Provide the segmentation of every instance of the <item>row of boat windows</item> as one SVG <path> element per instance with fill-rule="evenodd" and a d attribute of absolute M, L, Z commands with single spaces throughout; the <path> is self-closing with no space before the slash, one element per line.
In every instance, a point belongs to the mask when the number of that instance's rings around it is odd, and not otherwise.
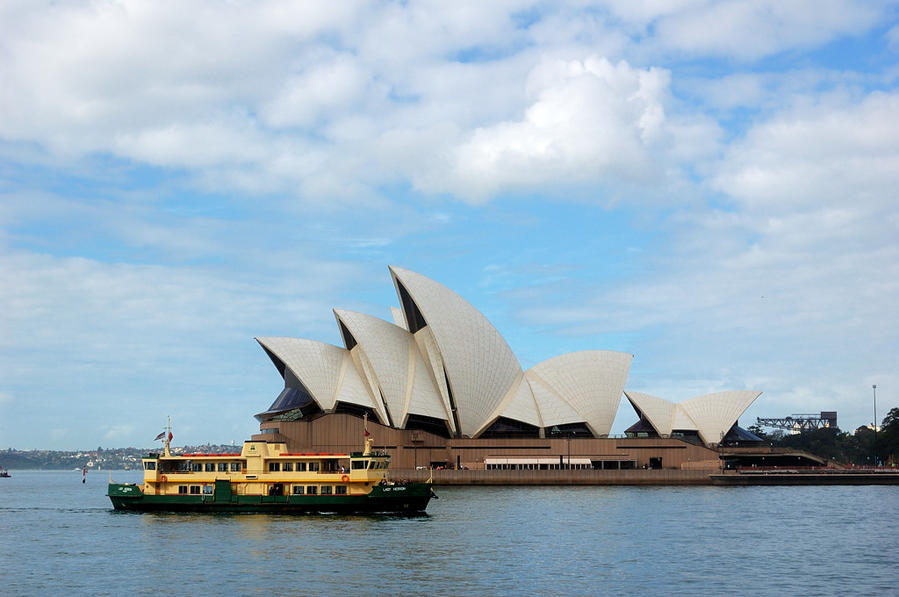
<path fill-rule="evenodd" d="M 269 462 L 268 468 L 269 472 L 304 472 L 308 470 L 310 472 L 316 472 L 320 471 L 320 462 Z"/>
<path fill-rule="evenodd" d="M 268 463 L 268 472 L 317 472 L 321 471 L 326 472 L 346 472 L 344 467 L 336 467 L 336 461 L 325 461 L 326 466 L 323 470 L 320 462 L 287 462 L 273 461 Z M 387 469 L 389 464 L 385 461 L 377 461 L 352 461 L 351 466 L 353 470 L 376 469 Z"/>
<path fill-rule="evenodd" d="M 190 494 L 197 495 L 201 494 L 201 485 L 178 485 L 178 494 Z M 207 495 L 213 495 L 213 485 L 202 485 L 202 494 Z"/>
<path fill-rule="evenodd" d="M 241 472 L 246 465 L 245 462 L 193 462 L 189 464 L 189 471 L 194 472 Z M 145 470 L 156 470 L 156 462 L 149 461 L 144 463 Z M 187 465 L 179 466 L 170 470 L 179 471 L 187 470 Z"/>
<path fill-rule="evenodd" d="M 241 461 L 237 462 L 193 462 L 188 465 L 191 472 L 226 472 L 239 473 L 246 468 L 246 462 Z M 318 472 L 322 470 L 320 462 L 286 462 L 275 461 L 267 463 L 269 472 Z M 386 469 L 389 464 L 385 461 L 352 461 L 352 470 L 373 469 Z M 323 472 L 344 472 L 343 467 L 336 468 L 336 461 L 332 466 L 332 461 L 326 461 L 327 466 Z M 145 470 L 156 470 L 156 462 L 150 461 L 144 463 Z"/>
<path fill-rule="evenodd" d="M 319 486 L 311 485 L 304 486 L 302 485 L 292 485 L 292 493 L 295 495 L 316 495 L 320 493 L 322 495 L 347 495 L 347 486 L 343 485 L 332 486 L 326 485 Z"/>
<path fill-rule="evenodd" d="M 332 486 L 328 485 L 292 485 L 292 494 L 297 495 L 347 495 L 347 486 L 343 485 Z M 178 493 L 185 495 L 213 495 L 213 486 L 209 484 L 203 485 L 178 485 Z M 272 486 L 269 491 L 269 495 L 281 495 L 284 490 L 279 487 Z"/>

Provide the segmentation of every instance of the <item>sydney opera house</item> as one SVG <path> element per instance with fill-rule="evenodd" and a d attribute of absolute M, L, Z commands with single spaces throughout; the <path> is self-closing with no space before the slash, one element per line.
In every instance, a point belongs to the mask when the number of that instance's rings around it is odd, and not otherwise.
<path fill-rule="evenodd" d="M 761 392 L 741 390 L 713 393 L 677 403 L 626 389 L 632 354 L 595 349 L 556 356 L 524 370 L 501 334 L 475 307 L 447 287 L 420 274 L 397 267 L 389 267 L 400 307 L 391 307 L 392 323 L 360 312 L 333 310 L 343 346 L 290 337 L 256 338 L 284 380 L 284 388 L 271 405 L 257 416 L 260 423 L 259 439 L 285 441 L 291 451 L 341 452 L 359 448 L 365 415 L 376 445 L 391 452 L 395 468 L 520 469 L 699 469 L 720 467 L 718 446 L 759 440 L 737 426 L 738 419 Z M 623 437 L 609 437 L 623 395 L 634 409 L 634 422 Z"/>

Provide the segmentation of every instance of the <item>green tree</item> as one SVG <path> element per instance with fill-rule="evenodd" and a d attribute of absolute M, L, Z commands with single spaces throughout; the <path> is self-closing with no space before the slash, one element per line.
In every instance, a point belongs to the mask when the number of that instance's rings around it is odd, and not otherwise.
<path fill-rule="evenodd" d="M 899 459 L 899 407 L 894 407 L 888 413 L 881 423 L 881 431 L 878 435 L 877 442 L 877 452 L 880 460 L 891 465 L 896 464 Z"/>
<path fill-rule="evenodd" d="M 767 441 L 769 440 L 769 436 L 762 428 L 762 427 L 757 424 L 750 426 L 747 430 L 761 439 Z"/>

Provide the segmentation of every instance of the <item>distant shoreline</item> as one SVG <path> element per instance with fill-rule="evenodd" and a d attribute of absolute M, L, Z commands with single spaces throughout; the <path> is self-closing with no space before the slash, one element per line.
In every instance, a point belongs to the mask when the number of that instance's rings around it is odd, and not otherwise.
<path fill-rule="evenodd" d="M 99 448 L 92 450 L 19 450 L 11 448 L 0 450 L 0 466 L 9 470 L 70 470 L 76 468 L 80 469 L 86 467 L 90 470 L 102 470 L 111 469 L 125 470 L 141 468 L 141 458 L 150 452 L 161 451 L 161 446 L 139 448 Z M 226 444 L 209 444 L 197 446 L 184 446 L 173 448 L 173 452 L 201 453 L 226 453 L 234 450 L 234 446 Z"/>

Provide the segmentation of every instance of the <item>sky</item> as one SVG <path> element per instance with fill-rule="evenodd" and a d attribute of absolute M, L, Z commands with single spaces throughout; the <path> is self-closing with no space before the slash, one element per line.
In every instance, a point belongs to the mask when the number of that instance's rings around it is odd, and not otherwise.
<path fill-rule="evenodd" d="M 0 448 L 43 449 L 149 446 L 171 415 L 175 444 L 239 443 L 259 429 L 253 415 L 268 408 L 284 383 L 254 337 L 293 336 L 342 345 L 332 308 L 357 310 L 389 320 L 396 297 L 387 266 L 410 268 L 451 288 L 479 309 L 504 336 L 524 368 L 566 352 L 595 349 L 633 353 L 627 388 L 677 402 L 715 391 L 748 389 L 764 392 L 739 420 L 745 428 L 760 418 L 835 410 L 844 431 L 872 422 L 875 383 L 878 420 L 899 401 L 899 3 L 870 0 L 660 0 L 435 2 L 52 2 L 7 0 L 0 10 Z M 619 434 L 637 418 L 624 398 L 612 430 Z"/>

